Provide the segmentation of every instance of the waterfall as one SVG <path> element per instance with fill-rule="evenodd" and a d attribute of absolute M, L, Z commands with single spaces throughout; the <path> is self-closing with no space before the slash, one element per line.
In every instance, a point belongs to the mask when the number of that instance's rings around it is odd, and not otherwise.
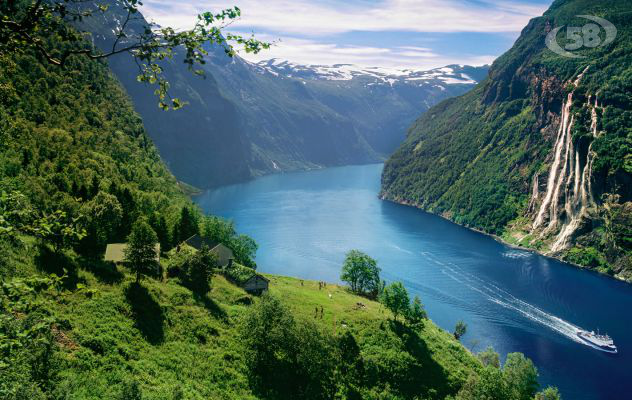
<path fill-rule="evenodd" d="M 559 127 L 555 146 L 555 154 L 553 163 L 549 171 L 546 193 L 533 224 L 533 229 L 539 228 L 544 224 L 547 213 L 550 221 L 554 220 L 552 210 L 557 208 L 557 199 L 554 199 L 554 193 L 559 186 L 558 182 L 565 172 L 565 168 L 558 176 L 558 171 L 561 163 L 563 150 L 567 147 L 567 139 L 572 123 L 569 124 L 570 110 L 572 103 L 573 92 L 568 94 L 567 100 L 563 103 L 562 108 L 561 122 Z M 551 208 L 551 202 L 556 203 Z M 567 165 L 564 162 L 564 167 Z M 566 158 L 566 151 L 564 155 Z"/>
<path fill-rule="evenodd" d="M 568 223 L 562 227 L 551 248 L 551 252 L 557 252 L 568 247 L 575 231 L 580 227 L 582 222 L 587 215 L 589 206 L 594 204 L 594 199 L 592 193 L 592 169 L 594 158 L 594 154 L 590 143 L 586 157 L 586 162 L 580 179 L 576 179 L 576 183 L 573 192 L 567 194 L 566 203 L 566 212 Z M 591 111 L 591 133 L 593 137 L 598 137 L 597 126 L 597 115 L 596 108 L 599 106 L 596 98 L 595 103 Z M 579 152 L 575 152 L 577 174 L 579 174 Z"/>
<path fill-rule="evenodd" d="M 592 192 L 592 170 L 594 155 L 590 144 L 586 155 L 582 155 L 581 149 L 576 147 L 572 137 L 572 128 L 575 120 L 570 111 L 574 92 L 570 92 L 562 106 L 560 123 L 554 148 L 554 157 L 549 171 L 545 195 L 538 209 L 536 206 L 540 198 L 537 175 L 534 178 L 533 190 L 529 208 L 530 212 L 537 210 L 532 226 L 532 232 L 540 232 L 539 238 L 548 237 L 552 234 L 557 233 L 550 248 L 550 252 L 558 252 L 569 247 L 574 234 L 588 215 L 588 210 L 594 203 Z M 591 133 L 594 137 L 598 137 L 597 126 L 597 112 L 598 102 L 596 98 L 593 106 L 589 97 L 587 106 L 591 108 Z M 574 81 L 576 86 L 583 73 Z"/>

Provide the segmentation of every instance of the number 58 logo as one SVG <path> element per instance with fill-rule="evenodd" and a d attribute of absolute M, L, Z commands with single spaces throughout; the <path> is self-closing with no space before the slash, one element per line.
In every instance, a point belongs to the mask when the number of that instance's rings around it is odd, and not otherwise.
<path fill-rule="evenodd" d="M 568 26 L 566 30 L 566 38 L 568 42 L 563 48 L 558 44 L 557 39 L 558 32 L 564 27 L 558 27 L 550 31 L 546 37 L 545 43 L 550 50 L 565 57 L 574 58 L 583 58 L 587 56 L 570 53 L 572 51 L 577 50 L 583 47 L 590 48 L 595 48 L 600 46 L 604 46 L 614 41 L 617 34 L 617 29 L 612 23 L 600 17 L 585 15 L 578 15 L 577 17 L 590 20 L 597 23 L 588 23 L 580 27 Z M 605 39 L 602 40 L 600 33 L 602 29 L 605 31 Z"/>

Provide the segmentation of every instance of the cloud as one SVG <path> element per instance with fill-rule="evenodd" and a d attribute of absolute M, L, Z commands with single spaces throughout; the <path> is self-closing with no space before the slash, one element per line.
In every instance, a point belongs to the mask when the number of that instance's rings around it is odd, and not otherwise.
<path fill-rule="evenodd" d="M 478 2 L 447 0 L 387 0 L 375 3 L 359 2 L 318 2 L 306 0 L 232 0 L 224 1 L 204 0 L 200 1 L 146 0 L 142 12 L 163 24 L 182 28 L 191 27 L 192 18 L 200 12 L 209 10 L 214 11 L 238 5 L 242 11 L 242 18 L 232 26 L 242 28 L 256 28 L 265 30 L 311 36 L 334 34 L 356 31 L 370 32 L 383 31 L 434 32 L 519 32 L 533 16 L 540 15 L 546 7 L 542 5 L 532 5 L 510 1 L 486 2 Z"/>
<path fill-rule="evenodd" d="M 407 68 L 424 70 L 451 64 L 459 64 L 478 65 L 489 64 L 495 59 L 495 55 L 469 55 L 447 56 L 435 53 L 425 48 L 416 48 L 412 51 L 409 46 L 391 48 L 348 46 L 305 39 L 289 38 L 275 44 L 271 49 L 257 55 L 243 55 L 249 60 L 255 62 L 272 58 L 277 58 L 301 64 L 319 64 L 323 65 L 342 64 L 354 64 L 362 66 L 376 66 L 390 68 Z M 265 34 L 262 40 L 267 40 Z"/>
<path fill-rule="evenodd" d="M 231 24 L 229 31 L 245 33 L 254 32 L 259 40 L 275 42 L 273 48 L 258 55 L 246 54 L 241 55 L 251 61 L 278 58 L 304 64 L 328 64 L 349 63 L 367 66 L 410 68 L 431 68 L 453 63 L 479 65 L 489 63 L 496 57 L 483 49 L 477 54 L 446 55 L 451 49 L 444 46 L 435 48 L 401 45 L 407 43 L 384 43 L 380 36 L 384 33 L 402 33 L 419 35 L 470 32 L 503 35 L 514 35 L 524 27 L 529 19 L 542 13 L 546 6 L 521 3 L 517 0 L 399 0 L 368 1 L 364 0 L 264 0 L 145 0 L 142 9 L 144 15 L 157 23 L 183 29 L 191 27 L 197 14 L 204 11 L 217 11 L 237 5 L 242 11 L 242 17 Z M 424 38 L 424 45 L 431 44 L 432 38 Z"/>

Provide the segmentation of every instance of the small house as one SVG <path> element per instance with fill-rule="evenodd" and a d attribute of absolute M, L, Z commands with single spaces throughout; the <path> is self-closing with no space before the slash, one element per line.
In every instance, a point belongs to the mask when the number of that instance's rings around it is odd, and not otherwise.
<path fill-rule="evenodd" d="M 254 294 L 259 295 L 268 290 L 269 286 L 269 279 L 256 273 L 243 283 L 242 282 L 241 286 L 246 292 Z"/>
<path fill-rule="evenodd" d="M 104 260 L 118 264 L 124 264 L 126 260 L 125 259 L 125 252 L 128 246 L 126 243 L 114 243 L 110 244 L 107 244 Z M 160 245 L 161 244 L 157 243 L 154 248 L 156 255 L 155 261 L 158 262 L 160 261 Z"/>
<path fill-rule="evenodd" d="M 249 293 L 259 295 L 268 290 L 269 286 L 269 279 L 257 273 L 254 269 L 246 267 L 236 263 L 229 267 L 224 268 L 223 272 L 227 279 L 239 286 Z"/>
<path fill-rule="evenodd" d="M 216 255 L 218 259 L 218 265 L 221 267 L 226 267 L 232 265 L 234 258 L 232 250 L 223 244 L 218 242 L 211 241 L 196 234 L 192 236 L 183 242 L 183 244 L 191 247 L 197 250 L 199 250 L 204 246 L 208 247 L 212 253 Z"/>

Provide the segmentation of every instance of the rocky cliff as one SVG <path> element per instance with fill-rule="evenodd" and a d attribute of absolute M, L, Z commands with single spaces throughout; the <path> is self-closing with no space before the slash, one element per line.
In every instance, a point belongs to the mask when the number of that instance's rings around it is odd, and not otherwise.
<path fill-rule="evenodd" d="M 414 123 L 405 142 L 387 162 L 383 176 L 382 198 L 417 206 L 442 215 L 462 224 L 500 236 L 510 243 L 517 244 L 625 279 L 632 279 L 632 112 L 632 50 L 630 38 L 632 4 L 616 1 L 591 2 L 582 0 L 555 1 L 544 15 L 530 22 L 512 48 L 492 65 L 488 79 L 463 96 L 438 104 Z M 546 48 L 546 36 L 555 29 L 567 26 L 583 26 L 590 22 L 579 14 L 605 18 L 616 27 L 616 38 L 609 43 L 604 29 L 594 25 L 601 35 L 568 58 Z M 562 47 L 568 44 L 560 34 L 558 40 Z"/>

